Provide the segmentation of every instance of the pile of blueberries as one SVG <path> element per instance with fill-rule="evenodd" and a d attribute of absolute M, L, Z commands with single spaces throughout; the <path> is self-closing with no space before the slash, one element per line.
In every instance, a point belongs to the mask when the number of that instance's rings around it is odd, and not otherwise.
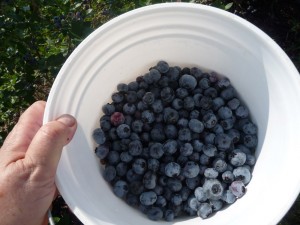
<path fill-rule="evenodd" d="M 166 61 L 159 61 L 155 66 L 150 68 L 148 72 L 127 84 L 121 83 L 117 85 L 117 91 L 112 94 L 112 102 L 105 104 L 102 108 L 104 114 L 100 120 L 100 127 L 94 130 L 93 137 L 97 145 L 95 152 L 104 166 L 103 176 L 105 180 L 111 184 L 114 194 L 125 201 L 131 206 L 138 208 L 152 220 L 162 220 L 171 221 L 180 216 L 199 216 L 204 219 L 234 202 L 245 194 L 247 185 L 251 179 L 251 173 L 256 160 L 254 153 L 257 145 L 257 127 L 251 120 L 247 106 L 240 100 L 236 91 L 229 79 L 214 72 L 204 72 L 197 67 L 187 68 L 181 68 L 177 66 L 170 66 Z"/>

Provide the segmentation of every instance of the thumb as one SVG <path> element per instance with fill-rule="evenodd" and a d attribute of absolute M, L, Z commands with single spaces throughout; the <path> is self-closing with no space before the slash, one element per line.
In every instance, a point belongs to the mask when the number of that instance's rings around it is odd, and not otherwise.
<path fill-rule="evenodd" d="M 56 120 L 49 122 L 44 125 L 38 130 L 31 143 L 26 153 L 24 161 L 29 160 L 28 164 L 29 163 L 34 165 L 33 166 L 39 167 L 46 170 L 49 173 L 55 173 L 61 154 L 63 146 L 69 143 L 71 139 L 72 139 L 77 127 L 77 124 L 75 118 L 69 115 L 63 115 Z"/>

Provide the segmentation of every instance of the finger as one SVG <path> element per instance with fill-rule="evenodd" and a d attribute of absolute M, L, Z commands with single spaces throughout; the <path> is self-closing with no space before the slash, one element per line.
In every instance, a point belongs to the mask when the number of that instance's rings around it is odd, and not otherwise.
<path fill-rule="evenodd" d="M 53 174 L 55 173 L 61 154 L 63 146 L 67 144 L 72 138 L 77 128 L 77 124 L 75 118 L 69 115 L 63 115 L 55 121 L 49 122 L 41 127 L 32 141 L 25 156 L 25 161 L 43 169 L 43 171 L 52 173 Z"/>
<path fill-rule="evenodd" d="M 1 149 L 1 150 L 6 151 L 17 151 L 23 153 L 27 150 L 28 147 L 36 133 L 42 125 L 43 116 L 45 108 L 46 103 L 43 101 L 37 101 L 28 108 L 20 117 L 18 122 L 10 133 L 7 137 Z"/>

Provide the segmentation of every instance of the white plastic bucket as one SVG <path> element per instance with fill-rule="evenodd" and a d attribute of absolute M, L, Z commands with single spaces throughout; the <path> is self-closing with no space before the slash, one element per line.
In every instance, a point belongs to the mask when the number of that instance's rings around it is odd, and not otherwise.
<path fill-rule="evenodd" d="M 108 102 L 118 83 L 131 81 L 145 72 L 159 60 L 166 60 L 170 65 L 187 66 L 199 66 L 227 75 L 248 106 L 259 129 L 259 146 L 257 152 L 258 159 L 246 195 L 231 206 L 219 212 L 209 219 L 187 218 L 164 224 L 189 225 L 199 224 L 206 225 L 250 225 L 257 224 L 261 225 L 276 224 L 288 210 L 298 195 L 300 188 L 300 119 L 300 85 L 299 74 L 288 57 L 274 41 L 259 29 L 239 17 L 219 9 L 197 4 L 179 3 L 166 3 L 141 8 L 122 15 L 105 24 L 95 31 L 80 44 L 64 64 L 54 83 L 49 96 L 43 122 L 50 121 L 62 114 L 67 113 L 74 115 L 78 121 L 78 129 L 71 143 L 64 149 L 57 173 L 57 186 L 63 197 L 74 213 L 84 224 L 117 225 L 149 225 L 162 223 L 149 220 L 146 216 L 129 206 L 113 194 L 110 187 L 102 177 L 100 164 L 94 153 L 95 144 L 92 139 L 92 131 L 99 126 L 102 105 Z"/>

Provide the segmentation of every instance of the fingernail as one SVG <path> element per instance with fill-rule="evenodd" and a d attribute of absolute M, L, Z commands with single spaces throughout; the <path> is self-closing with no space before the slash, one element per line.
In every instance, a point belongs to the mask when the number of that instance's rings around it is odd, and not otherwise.
<path fill-rule="evenodd" d="M 61 116 L 56 120 L 64 124 L 69 127 L 73 127 L 76 123 L 76 119 L 72 116 L 67 114 L 65 114 Z"/>

